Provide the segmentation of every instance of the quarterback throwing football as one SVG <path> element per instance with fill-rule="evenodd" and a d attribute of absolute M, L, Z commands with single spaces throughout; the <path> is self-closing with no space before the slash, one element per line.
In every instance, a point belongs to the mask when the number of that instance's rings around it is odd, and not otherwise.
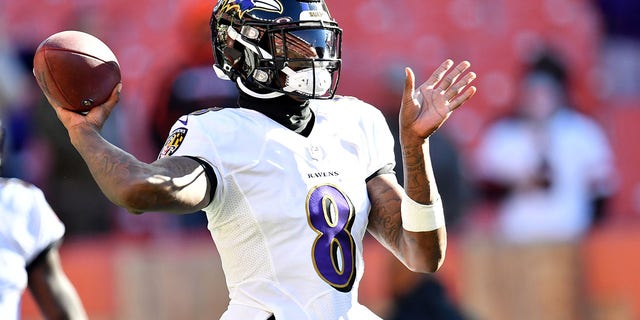
<path fill-rule="evenodd" d="M 84 159 L 98 184 L 111 201 L 135 213 L 150 211 L 184 213 L 205 210 L 208 220 L 208 228 L 220 254 L 230 295 L 230 304 L 221 319 L 291 320 L 310 319 L 378 319 L 373 313 L 358 303 L 358 284 L 363 274 L 362 239 L 368 231 L 410 269 L 417 272 L 434 272 L 442 265 L 446 248 L 446 232 L 444 215 L 429 157 L 429 136 L 441 126 L 453 111 L 474 95 L 477 89 L 470 84 L 476 77 L 467 61 L 456 64 L 448 59 L 416 90 L 413 72 L 407 67 L 400 117 L 400 140 L 405 178 L 404 188 L 398 184 L 394 171 L 393 137 L 381 112 L 359 99 L 335 96 L 341 67 L 341 30 L 330 14 L 324 0 L 220 0 L 212 12 L 211 27 L 216 73 L 222 79 L 233 81 L 239 90 L 238 105 L 206 109 L 182 117 L 176 121 L 157 160 L 147 165 L 103 139 L 98 132 L 118 100 L 119 85 L 108 102 L 83 115 L 65 110 L 49 97 L 73 144 Z"/>

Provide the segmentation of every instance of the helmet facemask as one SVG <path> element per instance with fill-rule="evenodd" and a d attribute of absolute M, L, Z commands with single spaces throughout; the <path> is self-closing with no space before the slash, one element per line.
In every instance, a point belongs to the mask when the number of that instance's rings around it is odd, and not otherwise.
<path fill-rule="evenodd" d="M 219 77 L 236 81 L 242 90 L 260 98 L 268 98 L 286 95 L 303 99 L 331 99 L 335 93 L 339 79 L 341 63 L 341 30 L 334 21 L 328 18 L 328 11 L 308 11 L 312 13 L 321 13 L 322 18 L 311 19 L 311 15 L 300 14 L 301 21 L 294 21 L 286 16 L 273 20 L 251 18 L 246 13 L 243 18 L 238 17 L 237 10 L 230 13 L 214 11 L 212 19 L 213 43 L 216 62 L 214 66 Z"/>
<path fill-rule="evenodd" d="M 332 96 L 335 91 L 340 67 L 339 44 L 340 33 L 322 28 L 296 28 L 286 27 L 284 28 L 276 28 L 271 32 L 267 33 L 271 41 L 272 52 L 276 55 L 275 59 L 277 68 L 284 74 L 284 83 L 282 83 L 283 77 L 279 77 L 279 86 L 287 93 L 293 92 L 311 97 L 321 97 L 328 94 Z"/>

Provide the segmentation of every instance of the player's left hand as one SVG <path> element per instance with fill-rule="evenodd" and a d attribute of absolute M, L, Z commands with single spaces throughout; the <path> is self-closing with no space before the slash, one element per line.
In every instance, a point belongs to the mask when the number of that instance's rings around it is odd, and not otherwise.
<path fill-rule="evenodd" d="M 470 68 L 470 64 L 467 60 L 460 63 L 451 71 L 450 70 L 453 65 L 453 60 L 446 59 L 422 85 L 415 89 L 415 76 L 410 68 L 405 69 L 406 77 L 400 113 L 400 134 L 402 145 L 422 145 L 428 137 L 444 124 L 452 112 L 463 104 L 476 93 L 476 87 L 469 86 L 476 77 L 475 72 L 469 72 L 462 77 L 459 77 Z"/>

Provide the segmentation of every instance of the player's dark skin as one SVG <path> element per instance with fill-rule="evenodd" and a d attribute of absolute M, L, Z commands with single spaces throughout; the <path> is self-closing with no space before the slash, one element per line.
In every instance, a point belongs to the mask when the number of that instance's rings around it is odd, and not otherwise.
<path fill-rule="evenodd" d="M 367 189 L 371 203 L 368 231 L 412 271 L 421 272 L 435 272 L 443 264 L 446 248 L 446 227 L 427 232 L 409 232 L 402 227 L 400 210 L 403 192 L 418 203 L 427 205 L 438 199 L 438 193 L 429 155 L 428 137 L 444 123 L 452 112 L 475 94 L 476 88 L 470 84 L 476 77 L 475 73 L 467 71 L 471 65 L 465 61 L 453 68 L 453 61 L 445 60 L 427 80 L 415 90 L 415 77 L 410 68 L 406 69 L 406 78 L 400 113 L 400 138 L 405 178 L 404 191 L 393 174 L 381 174 L 367 181 Z M 208 204 L 212 190 L 202 166 L 195 160 L 185 157 L 166 157 L 149 164 L 140 161 L 130 154 L 109 143 L 99 133 L 110 113 L 118 101 L 121 85 L 115 88 L 109 101 L 84 115 L 65 110 L 62 105 L 47 97 L 69 134 L 71 142 L 83 158 L 94 178 L 106 196 L 114 203 L 134 213 L 149 211 L 163 211 L 177 213 L 188 213 L 202 209 Z"/>
<path fill-rule="evenodd" d="M 83 306 L 73 286 L 62 269 L 58 248 L 61 243 L 56 243 L 42 253 L 27 267 L 28 281 L 28 287 L 42 314 L 47 319 L 86 319 L 87 317 Z"/>

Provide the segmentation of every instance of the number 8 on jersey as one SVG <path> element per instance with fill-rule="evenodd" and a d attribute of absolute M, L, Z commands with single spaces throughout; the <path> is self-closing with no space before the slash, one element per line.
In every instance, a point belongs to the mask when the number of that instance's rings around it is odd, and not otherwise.
<path fill-rule="evenodd" d="M 342 192 L 332 185 L 323 185 L 314 188 L 309 193 L 307 199 L 307 210 L 309 225 L 318 235 L 314 242 L 312 249 L 312 260 L 317 273 L 326 282 L 336 289 L 342 292 L 349 292 L 352 288 L 355 278 L 355 242 L 350 232 L 354 218 L 354 209 L 352 203 Z"/>

